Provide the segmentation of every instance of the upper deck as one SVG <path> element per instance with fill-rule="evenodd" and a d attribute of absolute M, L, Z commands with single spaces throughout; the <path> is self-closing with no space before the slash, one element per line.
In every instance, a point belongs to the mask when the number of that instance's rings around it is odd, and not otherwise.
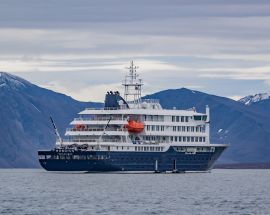
<path fill-rule="evenodd" d="M 199 113 L 194 110 L 187 110 L 167 109 L 144 109 L 140 108 L 128 109 L 127 108 L 123 109 L 116 109 L 112 108 L 112 109 L 107 108 L 101 109 L 92 108 L 88 108 L 78 113 L 81 115 L 107 115 L 105 114 L 114 115 L 118 115 L 116 114 L 125 115 L 130 115 L 128 114 L 137 115 L 151 115 L 170 116 L 176 115 L 189 116 L 204 116 L 207 114 L 203 113 Z"/>

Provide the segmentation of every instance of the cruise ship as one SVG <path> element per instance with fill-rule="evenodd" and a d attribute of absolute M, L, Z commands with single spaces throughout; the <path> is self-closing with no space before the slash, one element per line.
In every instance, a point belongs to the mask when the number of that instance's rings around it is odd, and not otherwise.
<path fill-rule="evenodd" d="M 169 109 L 163 109 L 158 100 L 154 99 L 142 99 L 142 93 L 143 81 L 139 77 L 137 72 L 138 68 L 132 61 L 128 68 L 128 72 L 122 84 L 124 89 L 123 98 L 119 92 L 108 91 L 105 97 L 104 107 L 99 109 L 88 108 L 80 112 L 78 117 L 71 122 L 69 127 L 66 132 L 63 140 L 54 126 L 57 137 L 55 149 L 47 150 L 42 150 L 38 151 L 39 162 L 43 168 L 49 171 L 72 171 L 95 172 L 109 172 L 113 171 L 122 172 L 170 172 L 174 173 L 183 172 L 203 172 L 211 170 L 215 162 L 226 148 L 228 144 L 212 144 L 209 137 L 210 131 L 210 110 L 207 105 L 205 113 L 200 113 L 193 107 L 187 110 L 179 110 L 175 108 Z"/>

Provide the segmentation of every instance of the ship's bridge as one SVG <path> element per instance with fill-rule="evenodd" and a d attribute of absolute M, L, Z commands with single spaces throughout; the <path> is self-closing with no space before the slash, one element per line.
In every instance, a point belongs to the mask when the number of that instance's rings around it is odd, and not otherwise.
<path fill-rule="evenodd" d="M 140 102 L 128 102 L 129 108 L 134 109 L 153 109 L 162 110 L 162 108 L 160 104 L 158 99 L 140 99 Z"/>

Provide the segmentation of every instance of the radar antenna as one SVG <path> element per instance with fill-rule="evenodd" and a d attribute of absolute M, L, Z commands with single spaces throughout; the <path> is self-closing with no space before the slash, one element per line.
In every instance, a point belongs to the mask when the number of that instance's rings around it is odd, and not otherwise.
<path fill-rule="evenodd" d="M 136 66 L 135 66 L 133 61 L 131 61 L 130 66 L 125 68 L 129 70 L 129 74 L 126 75 L 125 78 L 123 85 L 125 89 L 124 90 L 124 98 L 126 101 L 130 101 L 129 100 L 135 104 L 136 104 L 140 103 L 141 97 L 141 93 L 143 82 L 142 84 L 142 79 L 138 79 L 137 69 L 140 67 Z"/>

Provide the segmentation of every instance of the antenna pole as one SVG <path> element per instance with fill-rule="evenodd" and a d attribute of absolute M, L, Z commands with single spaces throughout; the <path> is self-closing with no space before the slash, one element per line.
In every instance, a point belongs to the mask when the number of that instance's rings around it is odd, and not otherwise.
<path fill-rule="evenodd" d="M 143 85 L 142 80 L 143 79 L 138 79 L 137 69 L 140 67 L 136 66 L 135 66 L 133 61 L 131 61 L 130 64 L 130 66 L 126 68 L 129 70 L 129 74 L 126 75 L 123 85 L 125 89 L 124 96 L 124 98 L 127 102 L 130 97 L 132 103 L 136 104 L 140 104 L 142 85 Z"/>

